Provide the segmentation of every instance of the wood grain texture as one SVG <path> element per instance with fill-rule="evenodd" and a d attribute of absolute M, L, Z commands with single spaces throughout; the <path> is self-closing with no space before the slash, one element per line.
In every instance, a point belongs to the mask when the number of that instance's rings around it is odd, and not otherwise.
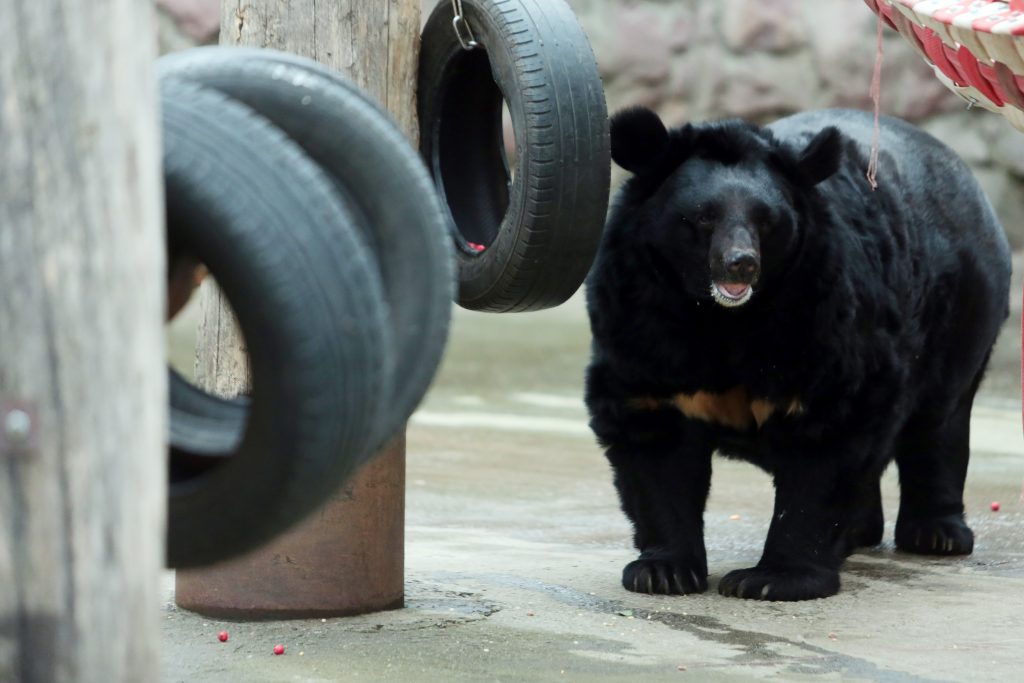
<path fill-rule="evenodd" d="M 0 0 L 0 315 L 0 397 L 36 405 L 37 449 L 15 456 L 0 447 L 0 681 L 55 683 L 75 681 L 154 681 L 158 679 L 160 582 L 166 500 L 166 378 L 163 321 L 165 304 L 163 218 L 155 70 L 155 18 L 151 3 L 102 0 L 78 3 L 54 0 Z"/>
<path fill-rule="evenodd" d="M 200 317 L 197 333 L 198 344 L 194 367 L 195 383 L 202 389 L 220 396 L 233 397 L 248 393 L 251 388 L 252 380 L 245 341 L 232 308 L 213 279 L 207 276 L 198 291 L 200 312 Z"/>

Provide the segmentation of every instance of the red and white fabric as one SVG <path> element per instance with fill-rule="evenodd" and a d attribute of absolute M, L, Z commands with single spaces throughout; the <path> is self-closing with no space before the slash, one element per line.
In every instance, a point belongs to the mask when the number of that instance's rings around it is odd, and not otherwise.
<path fill-rule="evenodd" d="M 933 67 L 939 79 L 948 87 L 972 103 L 1003 115 L 1015 126 L 1024 132 L 1024 0 L 865 0 L 867 5 L 904 36 Z"/>

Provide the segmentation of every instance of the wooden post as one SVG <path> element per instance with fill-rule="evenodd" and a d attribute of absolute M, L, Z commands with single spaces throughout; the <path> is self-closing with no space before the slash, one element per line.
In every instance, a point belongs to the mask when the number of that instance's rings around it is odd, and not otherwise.
<path fill-rule="evenodd" d="M 214 616 L 243 617 L 294 617 L 355 614 L 403 605 L 405 457 L 404 433 L 399 434 L 353 477 L 352 481 L 317 513 L 278 540 L 242 558 L 212 567 L 177 572 L 175 601 L 184 608 Z M 418 143 L 415 90 L 420 25 L 420 0 L 225 0 L 222 6 L 221 44 L 272 48 L 315 59 L 343 73 L 390 111 L 416 147 Z M 228 306 L 212 284 L 204 284 L 196 366 L 196 381 L 203 387 L 229 396 L 245 392 L 250 386 L 243 342 Z"/>
<path fill-rule="evenodd" d="M 0 682 L 157 681 L 159 676 L 159 614 L 166 500 L 166 361 L 163 325 L 165 304 L 163 218 L 155 70 L 155 19 L 151 3 L 120 1 L 0 0 L 0 340 Z"/>

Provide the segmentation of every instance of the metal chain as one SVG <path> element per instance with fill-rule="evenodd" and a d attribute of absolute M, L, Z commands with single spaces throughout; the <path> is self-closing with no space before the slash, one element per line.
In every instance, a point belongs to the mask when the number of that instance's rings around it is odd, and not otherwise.
<path fill-rule="evenodd" d="M 479 46 L 469 25 L 466 21 L 463 14 L 462 0 L 451 0 L 453 11 L 453 27 L 461 46 L 465 50 L 472 50 Z"/>

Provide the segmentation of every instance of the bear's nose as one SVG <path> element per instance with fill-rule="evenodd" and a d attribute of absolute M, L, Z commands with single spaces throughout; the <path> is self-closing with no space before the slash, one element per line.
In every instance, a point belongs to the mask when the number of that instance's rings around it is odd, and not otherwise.
<path fill-rule="evenodd" d="M 759 260 L 758 255 L 755 251 L 747 249 L 731 249 L 726 252 L 723 260 L 727 272 L 731 275 L 739 278 L 748 279 L 752 278 L 757 273 L 759 266 Z"/>

